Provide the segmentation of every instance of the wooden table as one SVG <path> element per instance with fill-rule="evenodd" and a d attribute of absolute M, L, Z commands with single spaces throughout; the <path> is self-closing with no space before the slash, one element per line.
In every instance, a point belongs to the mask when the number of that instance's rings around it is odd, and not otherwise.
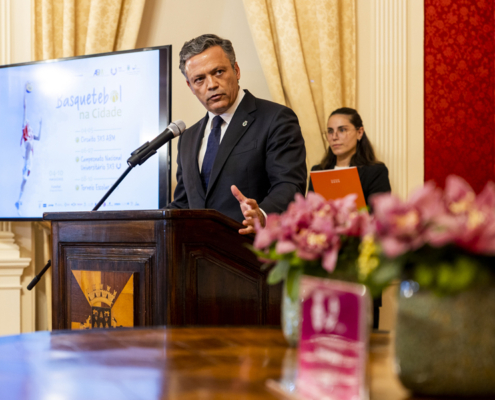
<path fill-rule="evenodd" d="M 45 399 L 50 400 L 73 400 L 210 399 L 275 399 L 281 397 L 266 387 L 269 379 L 291 388 L 296 371 L 296 350 L 288 347 L 279 329 L 259 328 L 136 328 L 136 329 L 42 332 L 0 338 L 0 399 L 11 400 Z M 412 399 L 393 375 L 389 334 L 373 334 L 371 343 L 371 398 L 378 400 L 399 400 Z"/>

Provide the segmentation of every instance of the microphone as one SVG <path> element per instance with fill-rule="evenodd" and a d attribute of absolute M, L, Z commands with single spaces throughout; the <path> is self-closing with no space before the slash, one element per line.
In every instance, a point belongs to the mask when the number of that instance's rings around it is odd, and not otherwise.
<path fill-rule="evenodd" d="M 127 161 L 128 167 L 115 183 L 95 206 L 92 211 L 97 211 L 104 202 L 128 174 L 137 164 L 141 165 L 149 158 L 153 155 L 156 154 L 158 149 L 173 138 L 183 133 L 186 128 L 185 123 L 181 120 L 177 120 L 169 125 L 162 133 L 150 142 L 147 142 L 131 153 L 131 157 Z"/>
<path fill-rule="evenodd" d="M 179 136 L 183 133 L 186 128 L 185 124 L 182 120 L 178 120 L 171 123 L 163 132 L 150 142 L 147 142 L 131 153 L 131 157 L 127 161 L 128 165 L 132 168 L 138 164 L 141 165 L 149 158 L 155 154 L 156 154 L 158 149 L 166 143 L 173 139 L 175 137 Z"/>

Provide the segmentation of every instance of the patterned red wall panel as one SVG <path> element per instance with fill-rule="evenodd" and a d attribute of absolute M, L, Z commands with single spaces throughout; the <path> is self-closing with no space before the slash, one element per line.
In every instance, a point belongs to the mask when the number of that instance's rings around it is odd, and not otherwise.
<path fill-rule="evenodd" d="M 495 19 L 494 0 L 425 0 L 425 181 L 432 180 L 443 187 L 446 176 L 453 173 L 461 176 L 467 180 L 476 191 L 480 191 L 488 180 L 493 180 L 495 175 L 495 133 L 494 129 L 495 109 L 495 87 L 494 83 L 495 65 L 494 43 L 495 33 Z"/>

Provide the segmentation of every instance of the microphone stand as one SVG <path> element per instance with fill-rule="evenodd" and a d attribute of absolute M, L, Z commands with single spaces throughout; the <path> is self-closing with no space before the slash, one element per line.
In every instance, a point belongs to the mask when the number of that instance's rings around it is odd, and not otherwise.
<path fill-rule="evenodd" d="M 120 177 L 114 184 L 106 193 L 98 203 L 93 209 L 92 211 L 97 211 L 104 202 L 123 180 L 131 170 L 132 170 L 133 166 L 128 166 L 128 167 Z"/>
<path fill-rule="evenodd" d="M 157 153 L 156 149 L 150 147 L 150 142 L 146 142 L 141 146 L 137 149 L 133 151 L 127 161 L 128 167 L 124 172 L 93 209 L 92 211 L 97 211 L 104 202 L 112 193 L 118 186 L 133 168 L 137 165 L 141 165 L 149 158 L 153 155 Z"/>
<path fill-rule="evenodd" d="M 152 149 L 148 149 L 149 145 L 149 142 L 147 142 L 141 146 L 137 149 L 131 153 L 131 157 L 127 160 L 128 164 L 128 168 L 124 172 L 114 184 L 106 193 L 93 209 L 92 211 L 97 211 L 105 201 L 113 192 L 123 180 L 129 173 L 137 164 L 141 165 L 149 158 L 153 155 L 156 154 L 156 150 Z M 51 265 L 51 260 L 49 260 L 45 266 L 39 274 L 34 277 L 27 287 L 28 290 L 32 290 L 33 287 L 39 282 L 41 278 Z"/>

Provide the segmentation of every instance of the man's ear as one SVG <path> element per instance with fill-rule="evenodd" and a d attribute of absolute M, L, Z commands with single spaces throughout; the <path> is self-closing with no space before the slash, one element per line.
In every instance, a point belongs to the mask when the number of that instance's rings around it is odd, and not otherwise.
<path fill-rule="evenodd" d="M 195 94 L 194 90 L 190 84 L 189 80 L 186 79 L 187 86 L 189 87 L 193 94 Z"/>
<path fill-rule="evenodd" d="M 234 69 L 236 74 L 236 78 L 239 82 L 241 76 L 240 73 L 240 69 L 237 62 L 236 62 L 234 66 Z"/>

